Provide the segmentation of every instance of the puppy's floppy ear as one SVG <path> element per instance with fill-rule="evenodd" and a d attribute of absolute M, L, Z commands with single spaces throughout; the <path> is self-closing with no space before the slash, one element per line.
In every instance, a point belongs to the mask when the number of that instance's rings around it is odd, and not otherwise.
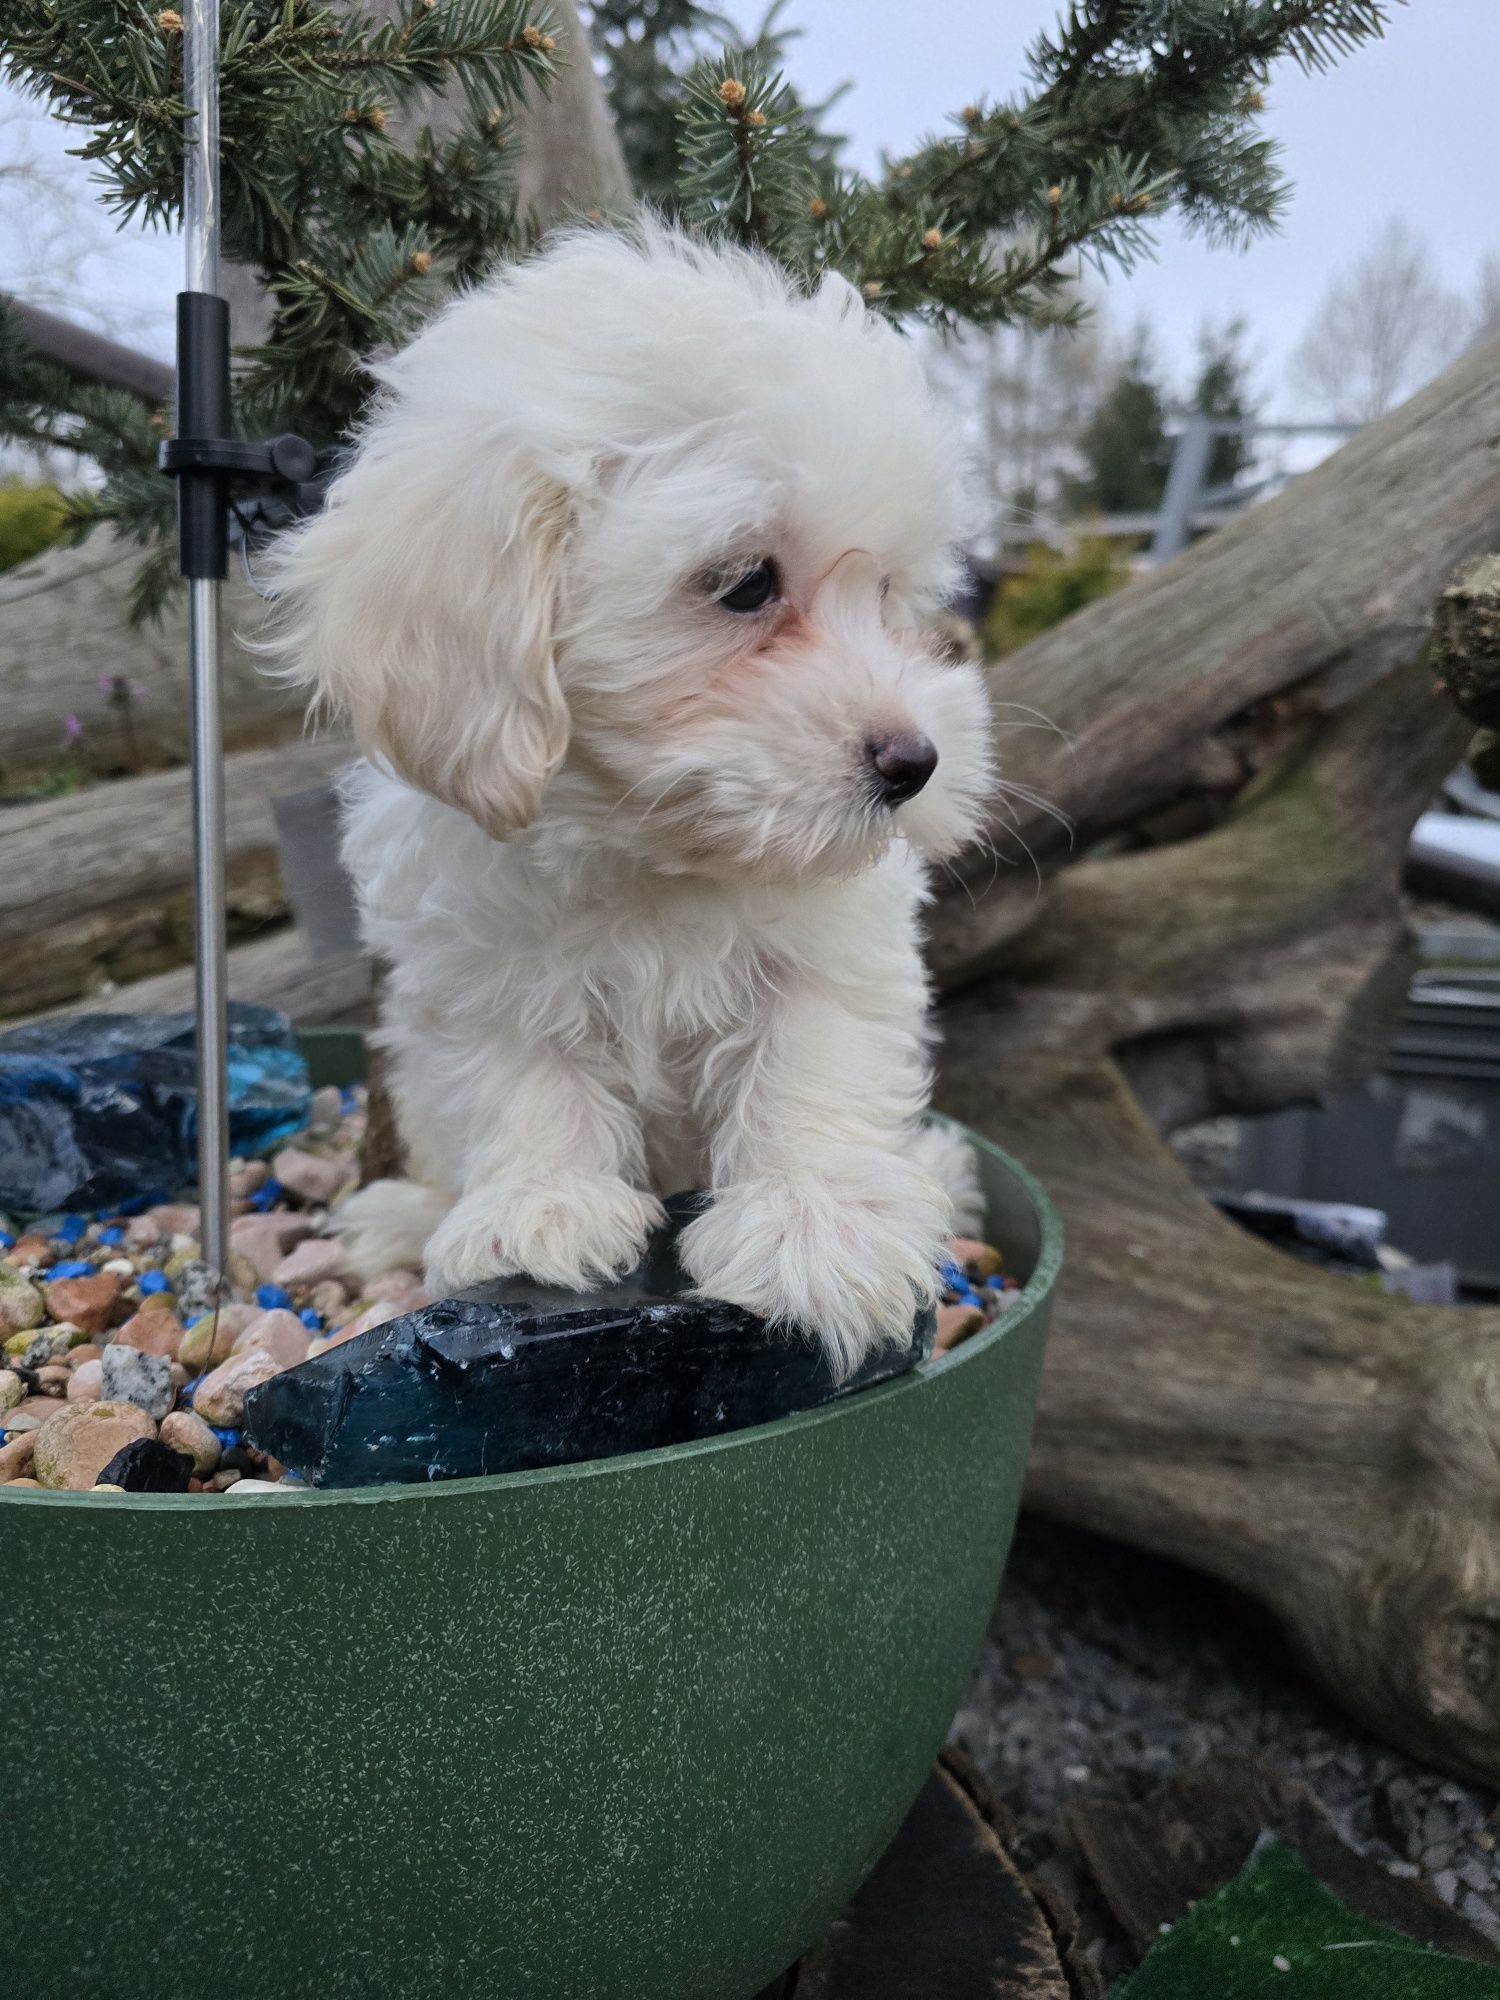
<path fill-rule="evenodd" d="M 282 544 L 272 576 L 280 603 L 275 649 L 287 656 L 286 678 L 315 689 L 320 701 L 349 719 L 362 749 L 385 760 L 412 785 L 464 811 L 497 840 L 517 832 L 536 818 L 544 785 L 564 757 L 570 722 L 554 664 L 553 623 L 569 509 L 565 489 L 523 454 L 481 446 L 475 436 L 413 435 L 398 406 L 389 406 L 377 420 L 351 466 L 334 485 L 326 510 Z"/>

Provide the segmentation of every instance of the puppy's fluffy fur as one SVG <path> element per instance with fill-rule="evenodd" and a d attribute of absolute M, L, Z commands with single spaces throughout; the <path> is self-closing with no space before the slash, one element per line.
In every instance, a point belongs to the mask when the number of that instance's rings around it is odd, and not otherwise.
<path fill-rule="evenodd" d="M 577 233 L 454 304 L 382 370 L 383 397 L 326 510 L 290 539 L 277 561 L 286 670 L 350 720 L 368 759 L 349 786 L 346 848 L 371 946 L 391 965 L 382 1033 L 414 1182 L 377 1184 L 346 1206 L 355 1257 L 425 1256 L 432 1287 L 453 1290 L 514 1270 L 573 1286 L 629 1266 L 660 1211 L 656 1192 L 706 1184 L 714 1201 L 685 1237 L 685 1260 L 702 1291 L 818 1332 L 842 1372 L 876 1343 L 905 1336 L 954 1220 L 974 1225 L 973 1173 L 942 1137 L 919 1126 L 928 1091 L 927 995 L 917 936 L 926 861 L 953 853 L 971 833 L 990 782 L 984 698 L 974 670 L 934 658 L 917 627 L 949 585 L 958 457 L 907 344 L 832 276 L 808 299 L 764 261 L 644 224 L 629 234 Z M 940 758 L 927 786 L 895 809 L 879 801 L 869 746 L 894 734 L 927 736 Z M 761 610 L 735 612 L 719 600 L 767 560 L 775 593 Z"/>

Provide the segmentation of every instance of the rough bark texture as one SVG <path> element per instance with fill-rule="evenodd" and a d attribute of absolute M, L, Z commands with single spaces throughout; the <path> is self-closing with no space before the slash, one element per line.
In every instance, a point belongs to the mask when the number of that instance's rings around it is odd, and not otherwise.
<path fill-rule="evenodd" d="M 1492 564 L 1443 598 L 1441 633 L 1429 639 L 1433 604 L 1456 562 L 1500 538 L 1500 350 L 1468 360 L 1272 504 L 1019 655 L 995 684 L 1062 717 L 1080 736 L 1077 756 L 1025 737 L 1025 779 L 1060 795 L 1097 849 L 1044 884 L 939 909 L 939 965 L 951 984 L 939 1102 L 1011 1146 L 1048 1184 L 1066 1221 L 1068 1251 L 1040 1410 L 1028 1497 L 1041 1509 L 1198 1565 L 1268 1604 L 1330 1688 L 1382 1732 L 1441 1765 L 1500 1778 L 1500 1312 L 1422 1308 L 1287 1259 L 1228 1224 L 1192 1186 L 1158 1133 L 1201 1116 L 1311 1100 L 1372 1067 L 1405 995 L 1409 952 L 1398 878 L 1409 826 L 1463 749 L 1469 728 L 1435 692 L 1434 673 L 1459 656 L 1477 673 L 1499 623 L 1500 577 Z M 1024 822 L 1056 866 L 1059 845 L 1036 814 Z"/>
<path fill-rule="evenodd" d="M 0 1015 L 23 1013 L 80 998 L 108 985 L 155 973 L 192 955 L 190 776 L 181 768 L 94 787 L 73 796 L 11 808 L 0 814 Z M 349 760 L 348 742 L 334 738 L 233 755 L 225 763 L 228 909 L 232 936 L 263 928 L 287 914 L 271 802 L 278 795 L 320 782 Z"/>
<path fill-rule="evenodd" d="M 185 614 L 179 604 L 158 624 L 130 626 L 125 611 L 130 578 L 141 557 L 138 546 L 100 533 L 81 547 L 55 548 L 0 577 L 0 780 L 9 786 L 67 766 L 92 774 L 158 768 L 187 759 L 189 743 Z M 257 629 L 261 604 L 235 571 L 225 589 L 223 676 L 224 737 L 230 750 L 291 739 L 301 733 L 304 701 L 267 680 L 235 635 Z M 134 691 L 128 712 L 111 703 L 102 681 L 113 675 L 126 678 Z M 77 716 L 83 733 L 70 742 L 65 731 L 68 716 Z"/>
<path fill-rule="evenodd" d="M 365 1028 L 373 1020 L 373 980 L 371 963 L 364 955 L 316 959 L 294 927 L 286 927 L 230 949 L 228 956 L 229 995 L 233 999 L 278 1007 L 301 1026 L 332 1025 Z M 194 1003 L 192 966 L 186 965 L 42 1012 L 52 1016 L 98 1011 L 125 1013 L 169 1013 L 190 1010 Z"/>
<path fill-rule="evenodd" d="M 974 977 L 996 951 L 1037 919 L 1037 882 L 1019 842 L 1025 841 L 1046 874 L 1123 831 L 1164 834 L 1208 826 L 1298 728 L 1315 729 L 1414 654 L 1430 628 L 1434 602 L 1458 563 L 1500 545 L 1500 342 L 1475 350 L 1402 408 L 1364 430 L 1325 463 L 1165 567 L 1085 610 L 1007 659 L 991 674 L 1005 776 L 1046 803 L 1013 796 L 990 828 L 1000 860 L 974 855 L 933 915 L 933 968 L 946 985 Z M 1073 822 L 1070 839 L 1054 812 Z"/>

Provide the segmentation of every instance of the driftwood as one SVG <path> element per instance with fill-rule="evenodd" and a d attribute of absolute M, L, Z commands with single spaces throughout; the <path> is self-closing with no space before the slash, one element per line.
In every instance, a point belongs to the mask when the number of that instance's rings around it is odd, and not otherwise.
<path fill-rule="evenodd" d="M 129 582 L 142 554 L 135 544 L 99 532 L 80 547 L 57 547 L 0 577 L 0 780 L 9 788 L 70 766 L 91 774 L 156 769 L 186 760 L 189 748 L 185 616 L 179 604 L 157 624 L 129 625 L 126 609 Z M 263 607 L 236 570 L 225 589 L 223 695 L 226 744 L 231 750 L 292 740 L 301 733 L 303 701 L 272 684 L 234 635 L 256 631 Z M 109 680 L 122 678 L 130 687 L 128 706 L 110 697 Z"/>
<path fill-rule="evenodd" d="M 71 796 L 0 811 L 0 1015 L 24 1013 L 84 997 L 104 986 L 144 976 L 187 960 L 192 952 L 190 782 L 185 768 L 96 786 Z M 287 903 L 279 866 L 271 799 L 321 781 L 349 760 L 349 746 L 336 738 L 232 755 L 225 763 L 228 900 L 231 936 L 246 936 L 286 916 Z"/>
<path fill-rule="evenodd" d="M 1462 751 L 1470 729 L 1434 688 L 1456 640 L 1476 651 L 1498 598 L 1470 584 L 1445 603 L 1444 636 L 1429 644 L 1433 604 L 1456 563 L 1500 541 L 1500 348 L 1474 355 L 1269 505 L 1030 647 L 994 675 L 994 697 L 1042 708 L 1073 734 L 1072 750 L 1041 733 L 1008 737 L 1010 771 L 1059 801 L 1079 824 L 1077 863 L 1041 810 L 1017 807 L 1046 879 L 1023 887 L 1014 869 L 987 895 L 982 864 L 937 909 L 935 959 L 950 988 L 939 1102 L 1011 1146 L 1048 1182 L 1070 1239 L 1027 1491 L 1040 1509 L 1198 1565 L 1268 1604 L 1332 1690 L 1380 1730 L 1435 1762 L 1500 1780 L 1500 1311 L 1421 1308 L 1288 1260 L 1226 1223 L 1193 1188 L 1160 1135 L 1204 1115 L 1313 1101 L 1372 1066 L 1402 1004 L 1411 957 L 1398 880 L 1409 826 Z"/>
<path fill-rule="evenodd" d="M 230 949 L 227 955 L 229 998 L 279 1008 L 301 1026 L 342 1026 L 364 1029 L 373 1022 L 373 968 L 366 956 L 316 958 L 296 928 L 287 926 Z M 99 1011 L 123 1013 L 166 1013 L 190 1011 L 194 1003 L 192 966 L 185 965 L 44 1011 L 38 1018 Z"/>

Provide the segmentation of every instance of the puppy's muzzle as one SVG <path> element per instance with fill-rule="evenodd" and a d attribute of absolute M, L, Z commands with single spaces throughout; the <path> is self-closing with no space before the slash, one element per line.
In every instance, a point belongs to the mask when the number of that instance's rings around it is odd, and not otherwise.
<path fill-rule="evenodd" d="M 926 736 L 913 733 L 899 733 L 870 739 L 866 745 L 865 756 L 880 802 L 889 807 L 899 806 L 919 793 L 930 779 L 938 761 L 937 749 Z"/>

